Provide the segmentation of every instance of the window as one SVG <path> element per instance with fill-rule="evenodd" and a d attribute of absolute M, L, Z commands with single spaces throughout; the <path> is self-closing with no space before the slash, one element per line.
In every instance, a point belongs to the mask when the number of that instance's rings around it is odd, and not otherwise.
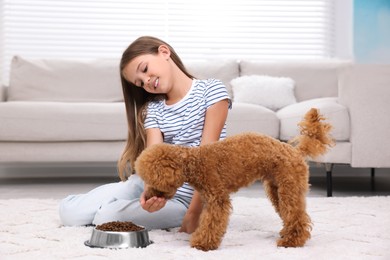
<path fill-rule="evenodd" d="M 176 0 L 114 0 L 110 1 L 96 0 L 1 0 L 1 16 L 0 69 L 3 82 L 7 82 L 10 61 L 15 54 L 31 58 L 87 59 L 104 58 L 119 58 L 128 44 L 141 35 L 151 35 L 161 38 L 172 45 L 184 61 L 217 58 L 251 59 L 260 60 L 291 59 L 311 59 L 333 57 L 333 0 L 268 0 L 219 1 L 213 0 L 182 1 Z"/>

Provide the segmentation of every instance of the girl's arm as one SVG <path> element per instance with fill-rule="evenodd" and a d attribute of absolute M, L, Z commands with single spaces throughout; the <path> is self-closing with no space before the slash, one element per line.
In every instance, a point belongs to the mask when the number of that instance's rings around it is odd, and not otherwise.
<path fill-rule="evenodd" d="M 229 105 L 228 100 L 223 100 L 214 104 L 208 108 L 206 112 L 204 128 L 203 130 L 201 144 L 202 145 L 214 142 L 219 140 L 221 132 L 225 124 L 228 112 Z M 197 228 L 200 215 L 203 207 L 200 195 L 197 191 L 195 191 L 189 207 L 185 216 L 183 220 L 182 225 L 179 231 L 180 232 L 192 233 Z"/>
<path fill-rule="evenodd" d="M 164 207 L 166 203 L 166 199 L 162 198 L 153 197 L 148 200 L 146 200 L 145 195 L 143 192 L 140 198 L 141 207 L 145 210 L 149 212 L 154 212 L 159 210 Z M 163 139 L 161 131 L 157 128 L 151 128 L 146 130 L 146 131 L 147 140 L 146 147 L 152 146 L 150 145 L 158 144 L 163 142 Z"/>

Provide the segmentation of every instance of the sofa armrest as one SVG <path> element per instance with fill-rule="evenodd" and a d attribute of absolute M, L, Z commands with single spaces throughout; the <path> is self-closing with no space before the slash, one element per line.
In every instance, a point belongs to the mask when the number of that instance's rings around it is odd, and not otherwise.
<path fill-rule="evenodd" d="M 5 86 L 0 84 L 0 102 L 3 102 L 7 100 L 7 95 L 8 87 Z"/>
<path fill-rule="evenodd" d="M 339 102 L 347 107 L 350 113 L 351 133 L 350 140 L 352 144 L 352 154 L 351 167 L 385 168 L 390 167 L 390 104 L 389 100 L 390 96 L 390 65 L 357 64 L 347 68 L 340 74 L 339 87 Z"/>

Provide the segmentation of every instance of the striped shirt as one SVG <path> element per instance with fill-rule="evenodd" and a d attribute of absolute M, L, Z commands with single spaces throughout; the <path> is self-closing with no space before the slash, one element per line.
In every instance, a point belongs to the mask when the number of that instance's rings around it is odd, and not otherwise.
<path fill-rule="evenodd" d="M 205 119 L 207 109 L 214 104 L 222 100 L 229 100 L 229 108 L 231 108 L 231 101 L 225 86 L 221 81 L 215 79 L 201 80 L 193 80 L 191 88 L 183 99 L 172 105 L 166 105 L 164 100 L 152 102 L 148 103 L 147 112 L 144 124 L 145 129 L 152 128 L 158 128 L 162 132 L 164 142 L 177 145 L 181 145 L 193 147 L 200 145 Z M 193 189 L 186 183 L 176 192 L 178 196 L 192 197 L 193 193 Z M 226 138 L 226 123 L 221 132 L 220 139 Z"/>

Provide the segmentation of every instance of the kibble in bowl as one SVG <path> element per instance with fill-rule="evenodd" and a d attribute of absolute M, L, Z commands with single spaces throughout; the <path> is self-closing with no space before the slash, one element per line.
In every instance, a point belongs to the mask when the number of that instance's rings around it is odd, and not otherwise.
<path fill-rule="evenodd" d="M 85 245 L 90 247 L 107 248 L 118 248 L 141 247 L 145 247 L 152 243 L 149 239 L 148 231 L 145 228 L 138 226 L 131 222 L 124 222 L 116 221 L 114 222 L 108 222 L 97 226 L 93 229 L 90 240 L 85 241 Z"/>

